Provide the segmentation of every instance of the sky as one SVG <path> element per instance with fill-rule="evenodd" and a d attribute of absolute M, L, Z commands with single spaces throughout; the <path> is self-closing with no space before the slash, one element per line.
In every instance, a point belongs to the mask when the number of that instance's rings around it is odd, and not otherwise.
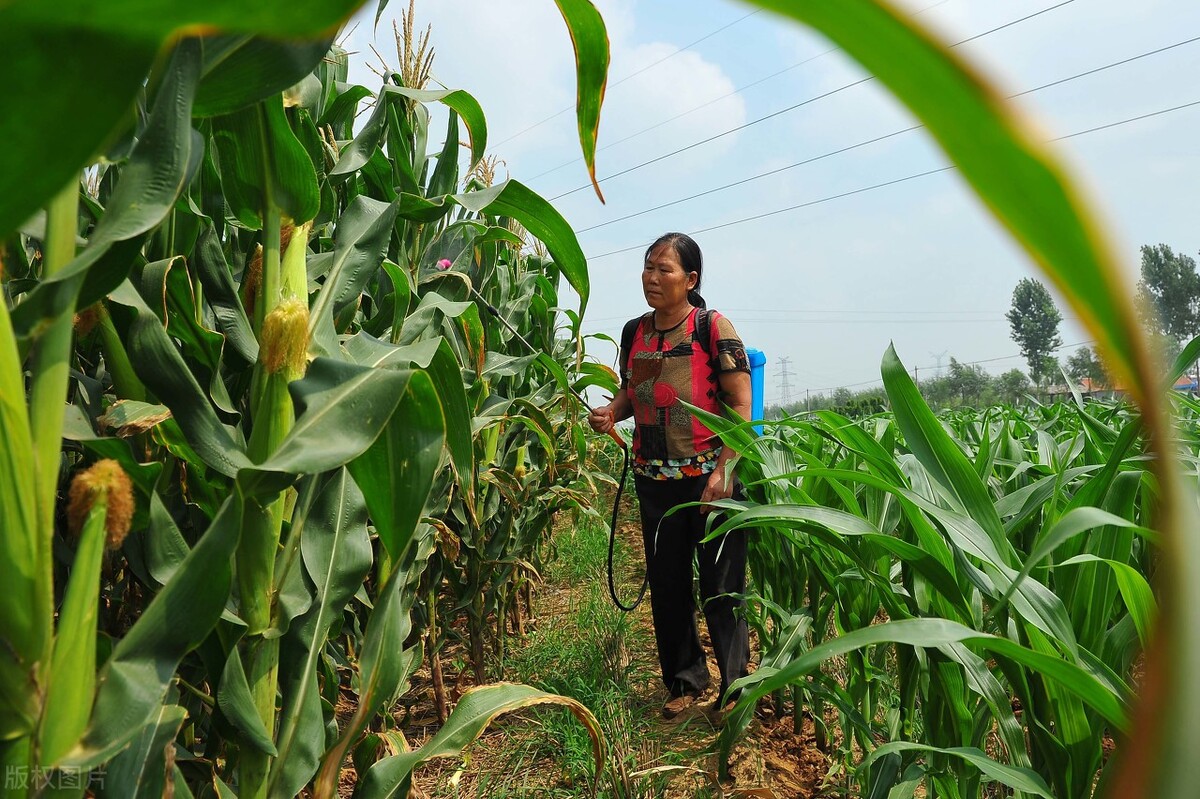
<path fill-rule="evenodd" d="M 858 65 L 812 31 L 749 5 L 719 0 L 596 0 L 610 37 L 611 63 L 598 143 L 597 172 L 607 202 L 602 205 L 588 185 L 574 116 L 575 74 L 570 39 L 553 0 L 424 0 L 415 8 L 418 27 L 432 26 L 435 82 L 472 93 L 488 115 L 488 153 L 504 160 L 501 171 L 547 197 L 574 228 L 588 260 L 592 291 L 582 330 L 618 337 L 623 321 L 646 311 L 639 275 L 644 248 L 662 232 L 697 232 L 705 263 L 702 294 L 732 320 L 746 344 L 767 354 L 766 404 L 842 387 L 878 385 L 880 360 L 890 341 L 910 371 L 932 375 L 952 357 L 995 373 L 1025 366 L 1005 318 L 1017 281 L 1039 273 L 954 170 L 864 191 L 858 190 L 940 168 L 950 163 L 926 133 L 918 129 L 792 168 L 783 168 L 913 126 L 915 119 Z M 900 6 L 947 41 L 976 66 L 1008 96 L 1170 46 L 1179 46 L 1013 99 L 1049 140 L 1200 100 L 1200 30 L 1200 2 L 1182 0 L 904 0 Z M 1132 278 L 1136 280 L 1140 245 L 1162 243 L 1194 256 L 1199 252 L 1200 105 L 1060 141 L 1053 146 L 1092 199 Z M 392 20 L 407 11 L 407 3 L 393 0 L 375 29 L 375 2 L 364 8 L 344 44 L 354 52 L 351 80 L 375 88 L 371 42 L 392 67 L 396 65 Z M 1089 338 L 1062 303 L 1062 360 Z M 589 338 L 588 351 L 611 365 L 615 353 L 605 342 Z M 429 149 L 440 151 L 439 123 L 434 119 Z"/>

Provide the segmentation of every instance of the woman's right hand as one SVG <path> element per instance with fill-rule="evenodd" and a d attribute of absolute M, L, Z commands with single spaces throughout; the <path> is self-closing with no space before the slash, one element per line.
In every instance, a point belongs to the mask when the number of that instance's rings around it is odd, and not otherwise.
<path fill-rule="evenodd" d="M 615 423 L 615 416 L 611 405 L 592 410 L 588 417 L 588 421 L 593 430 L 598 433 L 605 434 L 609 433 L 614 427 Z"/>

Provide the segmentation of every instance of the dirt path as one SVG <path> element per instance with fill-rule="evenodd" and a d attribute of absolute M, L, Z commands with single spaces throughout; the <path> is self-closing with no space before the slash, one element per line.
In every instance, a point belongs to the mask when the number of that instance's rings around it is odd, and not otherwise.
<path fill-rule="evenodd" d="M 669 722 L 659 715 L 665 693 L 659 677 L 648 601 L 631 614 L 620 614 L 609 602 L 602 561 L 586 580 L 553 574 L 535 593 L 533 613 L 525 640 L 510 639 L 503 679 L 523 681 L 580 699 L 599 717 L 610 746 L 610 770 L 600 783 L 601 797 L 807 797 L 840 795 L 836 789 L 820 791 L 830 765 L 815 746 L 811 724 L 806 720 L 800 736 L 793 735 L 791 718 L 776 719 L 763 707 L 730 760 L 731 783 L 718 784 L 716 746 L 720 722 L 709 717 L 715 691 L 711 691 L 687 712 Z M 434 797 L 581 797 L 591 795 L 586 753 L 572 757 L 573 722 L 534 711 L 501 718 L 470 748 L 463 760 L 433 762 L 417 772 L 415 795 Z M 626 603 L 635 597 L 641 580 L 640 532 L 632 513 L 626 512 L 619 527 L 626 554 L 619 567 L 618 592 Z M 406 734 L 415 748 L 436 731 L 431 691 L 422 674 L 417 674 Z M 466 664 L 446 676 L 456 694 L 470 683 Z M 454 651 L 443 653 L 443 663 L 464 662 Z M 702 641 L 711 652 L 711 645 L 701 617 Z M 712 663 L 712 685 L 720 683 Z M 606 529 L 587 533 L 606 537 Z"/>

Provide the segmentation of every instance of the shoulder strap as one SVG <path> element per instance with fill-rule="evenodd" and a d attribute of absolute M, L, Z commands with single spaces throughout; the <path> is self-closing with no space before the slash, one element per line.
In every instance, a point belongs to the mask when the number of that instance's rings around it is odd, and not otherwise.
<path fill-rule="evenodd" d="M 644 317 L 639 316 L 626 322 L 623 328 L 620 341 L 619 366 L 619 372 L 623 380 L 624 372 L 628 366 L 629 355 L 632 349 L 634 338 L 641 322 Z"/>
<path fill-rule="evenodd" d="M 711 338 L 713 315 L 717 312 L 712 309 L 702 309 L 696 320 L 696 336 L 702 345 L 704 351 L 708 356 L 710 366 L 715 374 L 717 370 L 717 363 L 716 354 L 713 350 Z"/>

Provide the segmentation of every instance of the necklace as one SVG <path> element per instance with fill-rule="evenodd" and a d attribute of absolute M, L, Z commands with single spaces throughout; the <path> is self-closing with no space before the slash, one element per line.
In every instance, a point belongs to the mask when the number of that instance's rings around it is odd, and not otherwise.
<path fill-rule="evenodd" d="M 678 322 L 664 329 L 657 328 L 656 320 L 652 315 L 652 324 L 654 328 L 654 332 L 658 334 L 660 338 L 666 334 L 672 332 L 680 327 L 690 316 L 694 308 L 689 307 L 686 313 L 682 316 Z"/>

